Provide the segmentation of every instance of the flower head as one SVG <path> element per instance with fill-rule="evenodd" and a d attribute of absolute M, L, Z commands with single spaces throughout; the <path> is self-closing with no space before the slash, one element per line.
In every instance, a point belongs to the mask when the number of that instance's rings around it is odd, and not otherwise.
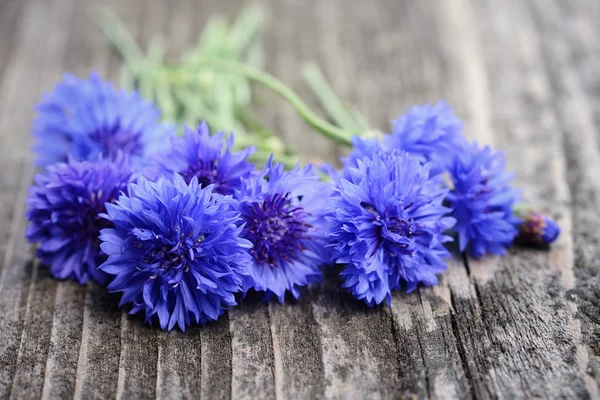
<path fill-rule="evenodd" d="M 225 141 L 224 131 L 211 137 L 207 123 L 202 123 L 195 131 L 185 127 L 184 137 L 171 136 L 172 151 L 159 159 L 162 169 L 168 173 L 177 172 L 189 183 L 193 177 L 196 177 L 201 186 L 214 185 L 214 192 L 225 195 L 233 194 L 235 190 L 240 188 L 242 178 L 248 178 L 255 168 L 246 158 L 255 151 L 253 146 L 239 152 L 231 152 L 234 139 L 233 134 Z"/>
<path fill-rule="evenodd" d="M 454 116 L 452 109 L 443 101 L 442 101 L 433 106 L 427 104 L 420 106 L 414 106 L 405 114 L 393 122 L 392 134 L 384 134 L 379 138 L 363 138 L 356 136 L 352 139 L 353 149 L 348 159 L 343 162 L 347 165 L 356 166 L 356 159 L 369 158 L 379 151 L 390 152 L 396 150 L 404 151 L 419 159 L 422 163 L 429 162 L 433 163 L 431 172 L 435 174 L 445 171 L 452 162 L 455 146 L 465 140 L 462 134 L 462 122 Z"/>
<path fill-rule="evenodd" d="M 38 243 L 37 254 L 41 261 L 49 267 L 52 275 L 59 279 L 73 279 L 83 284 L 91 278 L 102 285 L 106 279 L 105 274 L 96 269 L 106 258 L 100 250 L 100 242 L 98 238 L 101 229 L 110 226 L 110 222 L 98 215 L 106 211 L 105 204 L 115 200 L 131 179 L 130 167 L 124 157 L 119 157 L 113 162 L 106 161 L 98 162 L 68 160 L 68 163 L 60 163 L 50 166 L 45 173 L 36 176 L 27 201 L 28 209 L 26 216 L 30 223 L 26 232 L 26 238 L 31 242 Z"/>
<path fill-rule="evenodd" d="M 231 206 L 232 198 L 212 193 L 212 186 L 201 188 L 196 177 L 188 184 L 179 176 L 175 175 L 173 179 L 159 178 L 155 183 L 142 178 L 138 183 L 129 185 L 127 194 L 121 195 L 116 203 L 107 205 L 107 217 L 115 226 L 101 231 L 101 248 L 108 256 L 108 260 L 100 266 L 100 270 L 115 276 L 107 288 L 113 292 L 124 292 L 120 304 L 133 303 L 130 313 L 144 312 L 147 323 L 157 318 L 162 329 L 171 329 L 177 324 L 182 331 L 193 321 L 202 324 L 209 320 L 216 320 L 226 307 L 235 305 L 234 293 L 241 290 L 244 278 L 244 268 L 249 257 L 247 251 L 251 244 L 239 236 L 241 231 L 239 215 Z"/>
<path fill-rule="evenodd" d="M 330 198 L 331 208 L 331 236 L 334 247 L 333 259 L 338 263 L 348 264 L 341 274 L 344 279 L 344 287 L 350 289 L 356 298 L 364 300 L 370 307 L 385 301 L 391 303 L 391 291 L 403 287 L 409 292 L 414 290 L 420 282 L 431 286 L 437 283 L 436 275 L 447 269 L 443 259 L 449 255 L 443 244 L 452 239 L 443 233 L 454 224 L 454 219 L 446 216 L 450 210 L 441 205 L 448 190 L 443 188 L 439 177 L 430 178 L 430 164 L 422 165 L 419 160 L 403 152 L 393 151 L 389 153 L 376 153 L 370 158 L 359 159 L 356 166 L 347 167 L 346 178 L 341 180 L 335 194 Z"/>
<path fill-rule="evenodd" d="M 253 288 L 258 291 L 266 291 L 266 300 L 274 296 L 283 302 L 286 290 L 290 292 L 296 299 L 300 297 L 299 287 L 321 280 L 319 267 L 330 260 L 330 252 L 327 246 L 327 222 L 325 218 L 327 196 L 331 189 L 330 185 L 321 181 L 310 165 L 301 169 L 297 167 L 285 173 L 282 165 L 269 161 L 261 173 L 243 181 L 242 188 L 239 194 L 241 216 L 245 224 L 241 235 L 255 245 L 250 251 L 252 257 L 250 272 L 255 282 Z"/>
<path fill-rule="evenodd" d="M 383 148 L 388 151 L 399 149 L 419 158 L 423 162 L 433 162 L 432 169 L 440 171 L 445 170 L 452 161 L 454 149 L 457 142 L 464 140 L 462 134 L 462 122 L 454 116 L 452 109 L 443 101 L 442 101 L 433 106 L 426 104 L 422 106 L 414 106 L 405 114 L 393 122 L 392 134 L 384 136 Z"/>
<path fill-rule="evenodd" d="M 352 137 L 352 144 L 353 146 L 352 151 L 347 159 L 342 159 L 344 166 L 356 167 L 357 163 L 357 160 L 365 158 L 371 158 L 375 154 L 381 151 L 385 151 L 386 152 L 391 149 L 384 148 L 382 141 L 376 138 L 363 138 L 356 135 Z M 384 135 L 385 137 L 390 135 Z"/>
<path fill-rule="evenodd" d="M 37 117 L 34 124 L 33 133 L 37 142 L 35 149 L 38 155 L 37 164 L 43 167 L 59 162 L 64 162 L 69 157 L 79 160 L 97 160 L 99 156 L 106 158 L 112 158 L 121 152 L 129 157 L 133 167 L 137 168 L 145 166 L 148 156 L 163 150 L 169 145 L 168 138 L 172 128 L 168 125 L 159 123 L 161 113 L 152 103 L 142 100 L 138 93 L 115 89 L 111 84 L 102 80 L 96 73 L 91 73 L 88 80 L 79 79 L 72 75 L 65 75 L 64 80 L 55 86 L 53 92 L 46 96 L 37 106 Z"/>
<path fill-rule="evenodd" d="M 519 239 L 526 244 L 537 245 L 548 245 L 555 241 L 560 233 L 560 228 L 556 221 L 541 213 L 532 210 L 528 210 L 524 213 L 517 215 L 522 218 L 522 222 L 519 228 Z"/>
<path fill-rule="evenodd" d="M 514 174 L 505 172 L 505 160 L 502 152 L 492 151 L 489 147 L 479 148 L 477 144 L 464 143 L 461 147 L 457 148 L 454 161 L 450 168 L 449 173 L 453 187 L 447 198 L 447 203 L 453 210 L 452 214 L 457 220 L 455 230 L 458 234 L 459 247 L 461 251 L 467 250 L 475 257 L 480 257 L 487 253 L 504 254 L 506 249 L 513 241 L 518 232 L 518 226 L 521 220 L 513 215 L 512 209 L 519 197 L 518 192 L 510 186 L 510 181 L 514 178 Z"/>

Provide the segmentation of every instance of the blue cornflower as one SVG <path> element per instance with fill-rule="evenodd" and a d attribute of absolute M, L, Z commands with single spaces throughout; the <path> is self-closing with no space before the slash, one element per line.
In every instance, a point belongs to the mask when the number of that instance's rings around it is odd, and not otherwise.
<path fill-rule="evenodd" d="M 522 222 L 519 228 L 519 239 L 526 244 L 537 245 L 548 245 L 556 240 L 560 233 L 560 228 L 556 221 L 541 213 L 532 210 L 528 210 L 523 213 L 517 213 L 518 216 L 522 218 Z"/>
<path fill-rule="evenodd" d="M 400 149 L 417 157 L 423 162 L 433 162 L 432 168 L 440 172 L 445 169 L 452 163 L 454 150 L 456 145 L 465 139 L 462 133 L 462 122 L 453 114 L 452 110 L 445 101 L 441 101 L 433 106 L 427 104 L 420 106 L 414 106 L 405 114 L 393 122 L 392 134 L 384 137 L 382 146 L 386 150 Z"/>
<path fill-rule="evenodd" d="M 355 167 L 357 164 L 357 160 L 364 158 L 371 158 L 375 154 L 382 151 L 387 152 L 392 150 L 384 147 L 381 139 L 375 138 L 363 138 L 356 135 L 352 137 L 352 150 L 350 154 L 347 158 L 343 158 L 342 161 L 345 167 L 351 166 Z M 389 135 L 383 134 L 384 137 Z"/>
<path fill-rule="evenodd" d="M 196 177 L 187 184 L 178 174 L 168 178 L 161 177 L 155 183 L 143 178 L 136 184 L 130 184 L 127 193 L 121 195 L 115 204 L 108 204 L 106 218 L 114 224 L 114 228 L 103 229 L 100 236 L 102 249 L 108 256 L 108 260 L 100 266 L 100 270 L 115 276 L 107 288 L 112 292 L 124 292 L 120 304 L 133 303 L 130 313 L 144 312 L 147 323 L 157 319 L 162 329 L 171 329 L 177 324 L 182 331 L 193 321 L 202 324 L 209 320 L 216 320 L 226 307 L 236 305 L 234 294 L 241 290 L 245 280 L 245 267 L 248 263 L 250 243 L 240 237 L 241 230 L 239 214 L 232 206 L 233 198 L 212 193 L 213 186 L 201 188 Z"/>
<path fill-rule="evenodd" d="M 439 177 L 430 177 L 431 164 L 422 165 L 421 161 L 403 152 L 393 151 L 389 153 L 378 152 L 369 158 L 358 159 L 356 166 L 347 166 L 345 175 L 330 200 L 331 236 L 334 248 L 333 258 L 337 263 L 348 264 L 341 274 L 344 280 L 343 287 L 350 289 L 356 298 L 364 300 L 369 307 L 385 301 L 391 303 L 391 291 L 405 286 L 407 292 L 414 291 L 420 282 L 431 286 L 437 283 L 436 275 L 446 269 L 444 258 L 450 256 L 443 244 L 452 239 L 443 233 L 455 223 L 454 219 L 446 216 L 451 210 L 442 205 L 448 190 L 443 188 Z"/>
<path fill-rule="evenodd" d="M 37 117 L 34 123 L 33 134 L 36 140 L 37 165 L 43 167 L 59 162 L 65 162 L 69 156 L 76 160 L 97 160 L 99 156 L 110 159 L 120 152 L 128 156 L 134 168 L 140 168 L 146 165 L 149 156 L 168 148 L 170 132 L 173 130 L 170 125 L 159 123 L 161 113 L 152 103 L 142 100 L 138 93 L 115 89 L 109 82 L 104 81 L 95 73 L 91 73 L 88 80 L 83 80 L 69 74 L 37 105 Z"/>
<path fill-rule="evenodd" d="M 422 162 L 432 162 L 432 173 L 439 173 L 447 169 L 452 162 L 455 146 L 465 140 L 462 134 L 462 122 L 453 114 L 452 110 L 444 101 L 440 102 L 433 106 L 427 104 L 410 108 L 408 112 L 393 122 L 392 134 L 384 134 L 379 138 L 366 138 L 354 137 L 352 141 L 353 150 L 345 163 L 347 165 L 356 165 L 356 160 L 364 157 L 368 158 L 379 151 L 390 152 L 394 150 L 402 150 L 418 158 Z"/>
<path fill-rule="evenodd" d="M 48 167 L 45 173 L 36 176 L 27 199 L 28 209 L 26 216 L 30 223 L 26 232 L 26 237 L 30 242 L 39 243 L 37 254 L 43 263 L 49 267 L 52 275 L 59 279 L 73 279 L 84 285 L 90 278 L 99 283 L 105 283 L 106 275 L 96 269 L 106 258 L 100 250 L 100 242 L 98 238 L 101 229 L 110 226 L 110 222 L 98 215 L 106 211 L 105 203 L 114 201 L 132 178 L 130 168 L 124 157 L 119 157 L 114 161 L 91 162 L 69 159 L 67 163 L 58 163 Z"/>
<path fill-rule="evenodd" d="M 447 205 L 453 209 L 452 215 L 456 218 L 457 222 L 454 228 L 458 235 L 459 247 L 461 251 L 468 250 L 471 255 L 479 257 L 487 253 L 504 254 L 506 249 L 513 241 L 518 232 L 518 226 L 521 220 L 513 215 L 512 208 L 519 198 L 518 192 L 510 186 L 509 182 L 514 178 L 514 174 L 505 172 L 506 161 L 502 152 L 492 151 L 488 146 L 481 148 L 475 143 L 466 143 L 456 148 L 454 160 L 449 170 L 452 189 L 447 198 Z"/>
<path fill-rule="evenodd" d="M 241 235 L 255 245 L 250 251 L 251 257 L 250 272 L 254 281 L 253 288 L 258 291 L 265 291 L 265 300 L 275 296 L 280 302 L 284 302 L 285 292 L 289 291 L 297 300 L 300 296 L 299 287 L 319 281 L 322 275 L 319 268 L 330 259 L 330 251 L 327 247 L 327 229 L 328 223 L 325 219 L 328 195 L 331 191 L 331 185 L 321 181 L 310 165 L 303 168 L 296 167 L 290 171 L 284 172 L 284 166 L 270 160 L 261 173 L 242 181 L 242 189 L 238 194 L 241 215 L 245 224 Z"/>
<path fill-rule="evenodd" d="M 193 177 L 197 178 L 201 186 L 214 185 L 214 192 L 226 195 L 233 194 L 235 190 L 240 188 L 242 178 L 247 178 L 254 170 L 254 165 L 246 160 L 256 150 L 251 146 L 240 152 L 231 152 L 235 136 L 231 135 L 225 142 L 225 133 L 221 132 L 213 136 L 210 135 L 208 126 L 203 122 L 195 131 L 186 127 L 183 137 L 172 136 L 171 143 L 172 148 L 171 152 L 159 158 L 162 169 L 168 173 L 177 172 L 189 183 Z"/>

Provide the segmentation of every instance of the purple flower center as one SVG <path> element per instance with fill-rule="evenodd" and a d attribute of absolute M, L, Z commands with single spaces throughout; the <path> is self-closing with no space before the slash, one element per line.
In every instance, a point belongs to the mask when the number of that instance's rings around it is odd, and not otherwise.
<path fill-rule="evenodd" d="M 396 254 L 413 254 L 409 249 L 413 236 L 417 235 L 417 226 L 414 221 L 407 217 L 405 210 L 411 207 L 412 203 L 402 208 L 396 207 L 387 207 L 384 213 L 380 214 L 374 206 L 362 201 L 361 206 L 366 209 L 369 213 L 373 214 L 374 220 L 371 222 L 377 227 L 377 231 L 380 243 L 382 238 L 389 249 L 389 251 Z"/>
<path fill-rule="evenodd" d="M 189 183 L 193 177 L 197 177 L 198 181 L 202 188 L 203 188 L 211 184 L 215 184 L 216 192 L 219 192 L 218 188 L 222 183 L 218 176 L 217 168 L 214 161 L 205 162 L 202 160 L 198 160 L 198 161 L 189 165 L 186 171 L 185 170 L 182 174 L 186 182 Z"/>
<path fill-rule="evenodd" d="M 98 216 L 98 212 L 103 212 L 106 210 L 91 208 L 86 208 L 78 217 L 79 228 L 76 224 L 71 225 L 72 233 L 69 235 L 73 235 L 77 232 L 83 232 L 79 238 L 79 245 L 83 245 L 90 242 L 99 245 L 100 242 L 98 237 L 101 230 L 112 226 L 111 222 L 104 218 Z M 82 231 L 80 227 L 84 228 Z"/>
<path fill-rule="evenodd" d="M 98 143 L 102 155 L 109 157 L 115 155 L 120 151 L 124 154 L 140 155 L 143 148 L 139 143 L 140 133 L 133 133 L 122 129 L 119 123 L 117 123 L 113 126 L 99 129 L 93 132 L 90 136 L 94 142 Z"/>
<path fill-rule="evenodd" d="M 179 240 L 169 240 L 160 235 L 151 240 L 136 240 L 132 243 L 134 247 L 143 251 L 141 259 L 142 264 L 141 268 L 150 270 L 154 273 L 149 277 L 153 279 L 160 275 L 165 280 L 177 287 L 181 274 L 189 271 L 189 263 L 194 259 L 195 253 L 195 249 L 204 239 L 203 235 L 194 241 L 191 237 L 183 235 L 180 236 Z"/>
<path fill-rule="evenodd" d="M 303 240 L 307 238 L 307 232 L 312 226 L 305 221 L 309 214 L 302 208 L 292 205 L 290 192 L 284 195 L 277 194 L 261 202 L 248 203 L 244 213 L 247 222 L 243 231 L 244 237 L 251 241 L 255 246 L 249 251 L 258 263 L 275 267 L 280 259 L 289 262 L 298 260 L 298 253 L 304 250 Z"/>
<path fill-rule="evenodd" d="M 392 217 L 386 220 L 386 224 L 387 230 L 391 233 L 395 235 L 399 235 L 405 237 L 413 235 L 413 224 L 407 221 L 403 220 L 398 217 Z"/>

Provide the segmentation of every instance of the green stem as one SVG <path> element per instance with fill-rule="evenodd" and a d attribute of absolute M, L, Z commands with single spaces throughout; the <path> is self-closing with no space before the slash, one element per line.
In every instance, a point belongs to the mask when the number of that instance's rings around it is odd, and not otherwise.
<path fill-rule="evenodd" d="M 340 144 L 351 146 L 351 139 L 354 134 L 359 134 L 359 132 L 348 132 L 333 125 L 322 119 L 311 111 L 309 107 L 303 102 L 297 94 L 276 78 L 260 70 L 233 61 L 211 60 L 205 60 L 200 65 L 205 68 L 210 68 L 221 73 L 228 73 L 238 75 L 257 82 L 270 89 L 284 98 L 292 105 L 303 120 L 309 125 L 324 135 Z M 186 73 L 183 71 L 171 71 L 176 73 Z M 181 76 L 175 76 L 176 79 L 181 79 Z M 185 76 L 183 79 L 189 78 Z"/>
<path fill-rule="evenodd" d="M 100 28 L 123 57 L 126 63 L 133 72 L 140 72 L 144 59 L 143 53 L 133 37 L 125 27 L 119 18 L 106 7 L 98 7 L 96 15 L 96 22 Z"/>
<path fill-rule="evenodd" d="M 317 65 L 313 63 L 306 63 L 303 68 L 303 76 L 305 81 L 324 110 L 337 125 L 344 129 L 349 130 L 362 129 L 366 130 L 367 128 L 359 125 L 352 114 L 346 108 L 340 99 L 335 93 L 328 83 L 323 74 Z"/>

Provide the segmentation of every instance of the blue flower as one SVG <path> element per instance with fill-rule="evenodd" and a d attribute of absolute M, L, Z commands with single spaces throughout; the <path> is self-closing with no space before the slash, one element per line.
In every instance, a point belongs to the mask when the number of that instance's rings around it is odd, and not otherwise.
<path fill-rule="evenodd" d="M 116 204 L 108 204 L 106 217 L 114 224 L 114 228 L 103 229 L 101 233 L 101 248 L 108 256 L 108 260 L 100 266 L 100 270 L 115 276 L 107 288 L 112 292 L 124 292 L 120 304 L 133 303 L 130 313 L 144 312 L 147 323 L 157 319 L 162 329 L 171 329 L 177 324 L 182 331 L 193 321 L 202 324 L 209 320 L 216 320 L 226 307 L 236 305 L 234 294 L 241 290 L 244 281 L 250 243 L 240 237 L 241 230 L 239 214 L 232 208 L 232 197 L 213 194 L 211 186 L 201 188 L 196 177 L 188 184 L 176 174 L 172 179 L 160 178 L 154 183 L 143 178 L 136 184 L 130 184 L 127 193 L 120 196 Z"/>
<path fill-rule="evenodd" d="M 381 151 L 387 152 L 392 150 L 383 147 L 382 141 L 376 138 L 363 138 L 356 135 L 352 137 L 352 143 L 353 147 L 351 152 L 348 158 L 342 159 L 342 161 L 345 167 L 356 167 L 357 163 L 357 160 L 365 158 L 371 158 L 375 154 Z M 390 135 L 384 135 L 385 137 Z"/>
<path fill-rule="evenodd" d="M 98 238 L 101 229 L 110 226 L 110 222 L 98 215 L 106 210 L 105 203 L 114 201 L 131 179 L 130 167 L 124 157 L 118 157 L 114 162 L 97 162 L 68 160 L 68 163 L 58 163 L 49 167 L 46 172 L 35 177 L 35 184 L 30 189 L 30 193 L 27 199 L 28 209 L 25 216 L 30 222 L 26 232 L 26 237 L 30 242 L 39 243 L 37 254 L 41 261 L 49 267 L 52 275 L 59 279 L 73 279 L 84 285 L 90 278 L 101 284 L 106 282 L 106 275 L 96 269 L 107 258 L 100 252 L 100 242 Z"/>
<path fill-rule="evenodd" d="M 421 161 L 403 152 L 393 151 L 389 153 L 376 153 L 372 157 L 357 160 L 357 165 L 346 167 L 346 178 L 341 180 L 335 193 L 330 199 L 331 236 L 334 248 L 333 259 L 338 263 L 348 265 L 341 273 L 344 280 L 343 287 L 350 289 L 354 296 L 365 301 L 368 306 L 373 306 L 386 300 L 388 306 L 391 301 L 391 291 L 405 287 L 407 293 L 415 290 L 420 282 L 431 286 L 437 283 L 436 275 L 446 269 L 444 258 L 450 256 L 443 244 L 452 239 L 443 233 L 455 223 L 454 219 L 446 216 L 451 210 L 442 205 L 448 190 L 443 188 L 439 177 L 430 178 L 431 164 L 422 165 Z"/>
<path fill-rule="evenodd" d="M 440 172 L 448 167 L 452 162 L 455 145 L 463 140 L 462 129 L 462 122 L 453 114 L 452 110 L 445 101 L 441 101 L 433 106 L 427 104 L 420 106 L 414 106 L 405 114 L 393 122 L 392 134 L 384 137 L 382 147 L 388 151 L 399 149 L 419 158 L 422 162 L 431 162 L 435 164 L 431 167 Z"/>
<path fill-rule="evenodd" d="M 518 226 L 521 220 L 513 215 L 512 208 L 519 198 L 519 193 L 510 186 L 510 181 L 514 178 L 514 174 L 505 172 L 506 161 L 502 152 L 494 152 L 489 147 L 481 148 L 475 143 L 466 143 L 456 148 L 454 161 L 449 170 L 453 188 L 447 198 L 447 203 L 453 210 L 452 216 L 456 218 L 457 222 L 454 228 L 458 235 L 459 247 L 461 251 L 468 250 L 473 257 L 480 257 L 487 253 L 504 254 L 506 249 L 513 241 L 518 232 Z"/>
<path fill-rule="evenodd" d="M 284 172 L 283 165 L 269 161 L 262 172 L 242 182 L 242 189 L 239 194 L 241 215 L 245 224 L 241 235 L 255 245 L 250 251 L 252 257 L 250 270 L 254 283 L 253 288 L 258 291 L 265 291 L 265 300 L 274 296 L 283 303 L 286 291 L 290 292 L 297 300 L 300 296 L 299 287 L 319 281 L 322 275 L 319 267 L 330 260 L 330 251 L 327 247 L 328 223 L 325 219 L 328 195 L 331 191 L 331 185 L 321 181 L 310 165 Z"/>
<path fill-rule="evenodd" d="M 190 182 L 193 177 L 197 178 L 201 186 L 214 185 L 214 192 L 226 195 L 233 194 L 235 190 L 240 188 L 242 178 L 247 178 L 254 170 L 254 165 L 247 161 L 248 156 L 254 153 L 255 149 L 251 147 L 239 152 L 231 152 L 234 139 L 233 134 L 225 141 L 224 131 L 211 137 L 207 123 L 201 123 L 196 131 L 186 128 L 183 137 L 172 136 L 171 143 L 172 149 L 170 153 L 160 157 L 160 163 L 164 171 L 171 174 L 175 172 L 183 176 L 186 182 Z"/>
<path fill-rule="evenodd" d="M 519 228 L 519 239 L 526 244 L 537 245 L 548 245 L 556 240 L 560 233 L 560 228 L 556 221 L 541 213 L 531 210 L 527 210 L 527 212 L 522 214 L 517 213 L 518 216 L 522 217 L 522 223 Z"/>
<path fill-rule="evenodd" d="M 414 106 L 405 114 L 393 122 L 392 134 L 384 134 L 380 138 L 362 138 L 355 136 L 352 141 L 353 149 L 348 159 L 343 162 L 347 165 L 356 166 L 356 159 L 369 158 L 379 151 L 390 152 L 394 150 L 402 150 L 418 158 L 422 163 L 429 162 L 433 163 L 431 172 L 435 174 L 445 171 L 452 162 L 455 146 L 465 140 L 462 134 L 462 122 L 454 116 L 452 109 L 443 101 L 442 101 L 433 106 L 427 104 L 420 106 Z"/>
<path fill-rule="evenodd" d="M 56 85 L 53 91 L 37 105 L 37 117 L 34 123 L 33 134 L 36 140 L 37 165 L 43 167 L 59 162 L 64 162 L 69 157 L 79 160 L 97 160 L 99 156 L 110 159 L 120 152 L 128 156 L 134 168 L 141 168 L 145 166 L 149 156 L 167 148 L 169 143 L 169 135 L 172 129 L 169 125 L 159 123 L 161 113 L 152 103 L 142 100 L 137 92 L 129 92 L 115 89 L 111 84 L 102 80 L 96 73 L 91 73 L 88 80 L 79 79 L 72 75 L 65 75 L 63 82 Z"/>

